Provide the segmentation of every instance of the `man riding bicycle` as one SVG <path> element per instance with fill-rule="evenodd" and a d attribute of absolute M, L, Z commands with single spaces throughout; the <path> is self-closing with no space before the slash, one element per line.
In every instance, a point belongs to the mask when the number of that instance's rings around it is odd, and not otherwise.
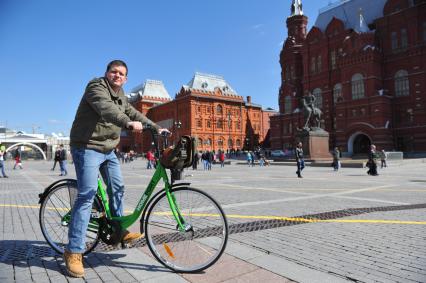
<path fill-rule="evenodd" d="M 73 158 L 77 179 L 78 194 L 72 209 L 68 235 L 69 241 L 64 253 L 64 259 L 67 271 L 73 277 L 84 277 L 84 271 L 82 259 L 85 248 L 85 236 L 89 221 L 93 201 L 97 191 L 97 179 L 100 172 L 106 185 L 109 198 L 109 205 L 113 216 L 123 216 L 123 203 L 124 185 L 119 162 L 114 151 L 120 140 L 121 129 L 124 128 L 139 132 L 146 128 L 154 129 L 157 133 L 168 132 L 168 129 L 162 129 L 129 104 L 122 88 L 127 80 L 128 67 L 122 60 L 114 60 L 108 64 L 104 77 L 94 79 L 88 83 L 78 108 L 72 127 L 70 135 L 71 154 Z M 129 242 L 141 238 L 143 234 L 125 231 L 122 241 Z"/>

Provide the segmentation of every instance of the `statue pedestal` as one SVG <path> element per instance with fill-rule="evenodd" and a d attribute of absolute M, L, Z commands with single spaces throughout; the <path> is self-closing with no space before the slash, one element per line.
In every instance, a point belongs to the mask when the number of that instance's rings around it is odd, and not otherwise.
<path fill-rule="evenodd" d="M 320 128 L 319 128 L 308 131 L 304 130 L 296 134 L 296 138 L 297 142 L 302 141 L 304 154 L 306 159 L 314 160 L 315 161 L 328 160 L 332 159 L 332 155 L 330 154 L 329 147 L 329 133 Z"/>

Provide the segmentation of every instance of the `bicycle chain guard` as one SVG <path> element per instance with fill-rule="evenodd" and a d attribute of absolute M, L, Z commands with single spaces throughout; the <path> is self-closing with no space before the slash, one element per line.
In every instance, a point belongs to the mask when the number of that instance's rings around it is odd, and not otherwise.
<path fill-rule="evenodd" d="M 99 219 L 99 224 L 100 226 L 99 231 L 101 240 L 105 243 L 109 245 L 116 245 L 120 243 L 123 235 L 123 230 L 122 230 L 119 222 L 114 220 L 107 219 L 106 217 L 103 217 Z"/>

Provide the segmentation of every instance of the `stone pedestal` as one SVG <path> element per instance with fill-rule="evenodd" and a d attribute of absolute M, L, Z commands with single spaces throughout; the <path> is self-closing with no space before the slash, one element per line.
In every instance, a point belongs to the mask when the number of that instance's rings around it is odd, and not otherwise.
<path fill-rule="evenodd" d="M 329 150 L 329 136 L 328 132 L 327 132 L 322 129 L 318 128 L 318 129 L 308 131 L 304 130 L 296 134 L 296 138 L 297 142 L 302 142 L 305 159 L 308 159 L 316 161 L 327 160 L 331 160 L 332 156 Z"/>

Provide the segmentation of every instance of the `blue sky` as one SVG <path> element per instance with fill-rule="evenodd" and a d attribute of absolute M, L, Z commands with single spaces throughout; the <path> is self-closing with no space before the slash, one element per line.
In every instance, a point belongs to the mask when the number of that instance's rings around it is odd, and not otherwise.
<path fill-rule="evenodd" d="M 126 92 L 147 79 L 162 80 L 173 99 L 183 84 L 188 83 L 195 72 L 199 72 L 222 75 L 239 95 L 252 97 L 252 101 L 266 107 L 278 108 L 278 91 L 280 80 L 279 54 L 287 34 L 285 22 L 290 13 L 291 0 L 185 0 L 181 1 L 163 0 L 140 1 L 80 0 L 67 1 L 47 0 L 0 0 L 0 95 L 1 99 L 0 124 L 14 129 L 40 133 L 62 132 L 68 134 L 79 102 L 87 82 L 94 77 L 103 76 L 107 62 L 116 59 L 122 59 L 128 64 L 129 70 L 128 82 L 124 88 Z M 303 0 L 303 11 L 309 18 L 309 30 L 315 21 L 319 9 L 336 0 Z"/>

